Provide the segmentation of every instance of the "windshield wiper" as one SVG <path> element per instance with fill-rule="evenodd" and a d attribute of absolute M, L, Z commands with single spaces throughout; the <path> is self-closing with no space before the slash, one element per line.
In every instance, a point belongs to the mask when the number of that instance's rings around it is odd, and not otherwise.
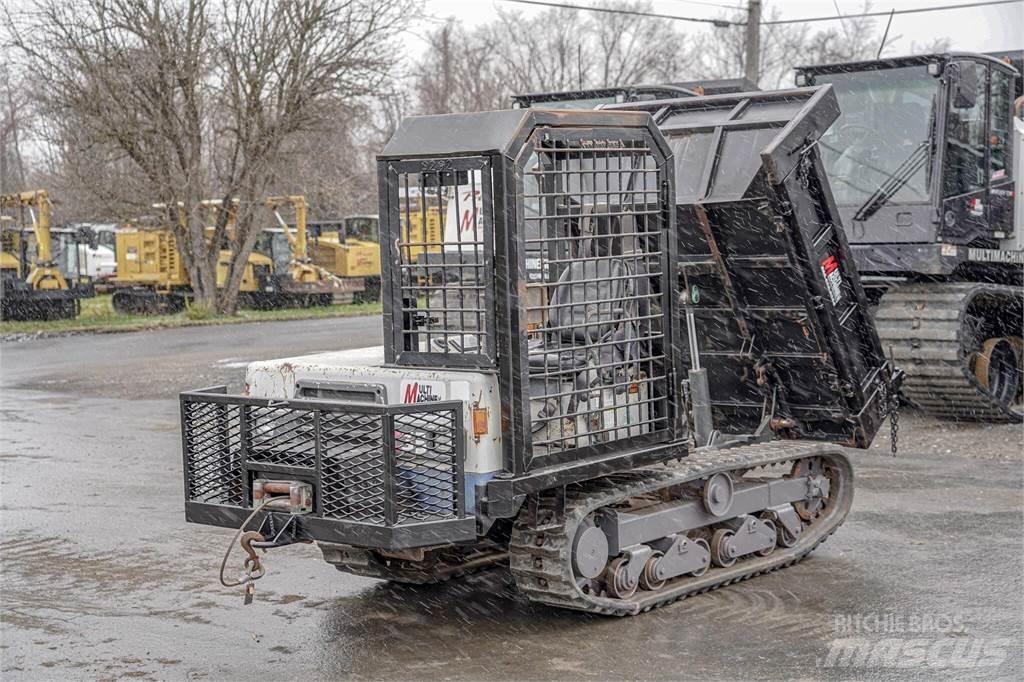
<path fill-rule="evenodd" d="M 906 185 L 916 172 L 924 166 L 928 159 L 929 144 L 927 140 L 919 144 L 912 152 L 878 187 L 861 206 L 853 216 L 853 221 L 864 221 L 871 217 L 899 191 L 902 187 Z"/>

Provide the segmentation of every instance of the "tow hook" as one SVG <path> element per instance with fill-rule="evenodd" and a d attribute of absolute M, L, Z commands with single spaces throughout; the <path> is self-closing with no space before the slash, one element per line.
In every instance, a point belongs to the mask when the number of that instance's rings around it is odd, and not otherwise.
<path fill-rule="evenodd" d="M 253 482 L 253 511 L 240 526 L 228 546 L 221 563 L 219 577 L 221 584 L 227 587 L 244 586 L 244 605 L 253 603 L 255 591 L 255 581 L 267 574 L 257 551 L 302 542 L 310 541 L 299 536 L 299 528 L 296 522 L 296 516 L 312 512 L 312 485 L 302 482 L 258 479 Z M 247 555 L 243 563 L 243 573 L 238 580 L 227 580 L 224 575 L 228 559 L 236 541 Z M 272 510 L 288 514 L 287 521 L 277 529 L 278 523 L 269 513 L 261 522 L 259 530 L 245 530 L 246 526 L 262 511 Z M 269 541 L 263 531 L 266 525 L 272 536 Z"/>
<path fill-rule="evenodd" d="M 264 536 L 256 531 L 245 531 L 238 542 L 248 555 L 244 562 L 244 577 L 242 581 L 244 585 L 244 604 L 248 605 L 252 603 L 255 591 L 255 586 L 254 582 L 265 574 L 265 570 L 256 551 L 252 546 L 252 542 L 265 542 Z"/>

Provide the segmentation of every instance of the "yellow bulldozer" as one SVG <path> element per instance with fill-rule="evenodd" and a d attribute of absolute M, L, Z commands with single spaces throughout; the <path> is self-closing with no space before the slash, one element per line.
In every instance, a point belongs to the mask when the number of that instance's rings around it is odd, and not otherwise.
<path fill-rule="evenodd" d="M 342 279 L 362 281 L 362 290 L 355 294 L 356 302 L 376 301 L 380 299 L 381 269 L 379 235 L 379 220 L 377 215 L 358 215 L 344 218 L 339 222 L 318 224 L 313 230 L 315 235 L 311 247 L 311 257 L 315 264 L 328 270 Z"/>
<path fill-rule="evenodd" d="M 115 250 L 117 261 L 117 272 L 112 302 L 114 309 L 122 314 L 143 314 L 176 313 L 184 309 L 192 294 L 191 283 L 173 231 L 167 227 L 133 227 L 118 229 L 115 236 Z M 265 308 L 280 304 L 279 289 L 270 258 L 258 253 L 249 255 L 239 292 L 239 303 L 244 307 Z M 227 249 L 220 249 L 216 272 L 217 286 L 222 288 L 227 280 L 233 252 Z M 219 200 L 208 200 L 200 203 L 208 210 L 212 221 L 223 206 Z M 179 224 L 184 225 L 187 219 L 184 206 L 179 204 L 177 208 Z M 229 230 L 234 219 L 236 205 L 228 206 L 228 224 Z M 153 208 L 166 209 L 164 204 L 154 204 Z M 206 231 L 212 236 L 212 227 Z"/>
<path fill-rule="evenodd" d="M 380 252 L 378 222 L 377 216 L 353 216 L 332 223 L 320 225 L 311 252 L 314 262 L 342 278 L 361 278 L 364 283 L 364 290 L 360 293 L 361 298 L 375 300 L 379 298 L 380 284 Z"/>
<path fill-rule="evenodd" d="M 76 318 L 80 310 L 80 299 L 95 295 L 91 280 L 82 274 L 64 275 L 54 254 L 51 224 L 52 216 L 52 203 L 46 190 L 36 190 L 0 195 L 0 209 L 7 213 L 0 222 L 0 320 L 41 320 Z M 77 242 L 71 247 L 77 250 Z"/>

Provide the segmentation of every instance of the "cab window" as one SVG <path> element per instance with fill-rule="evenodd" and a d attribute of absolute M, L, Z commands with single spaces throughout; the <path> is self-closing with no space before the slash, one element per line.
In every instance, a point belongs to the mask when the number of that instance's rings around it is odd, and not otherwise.
<path fill-rule="evenodd" d="M 1013 81 L 1010 75 L 1000 70 L 993 69 L 991 83 L 991 107 L 989 141 L 990 149 L 990 176 L 992 180 L 998 180 L 1010 177 L 1012 172 L 1012 165 L 1010 157 L 1010 143 L 1012 131 L 1012 87 Z"/>
<path fill-rule="evenodd" d="M 358 217 L 345 220 L 345 236 L 349 239 L 374 242 L 378 241 L 379 230 L 377 217 Z"/>
<path fill-rule="evenodd" d="M 947 125 L 947 156 L 944 183 L 945 197 L 955 196 L 983 189 L 986 184 L 986 151 L 988 147 L 986 137 L 986 90 L 987 70 L 984 66 L 968 61 L 958 63 L 960 70 L 959 85 L 954 84 L 950 98 Z"/>

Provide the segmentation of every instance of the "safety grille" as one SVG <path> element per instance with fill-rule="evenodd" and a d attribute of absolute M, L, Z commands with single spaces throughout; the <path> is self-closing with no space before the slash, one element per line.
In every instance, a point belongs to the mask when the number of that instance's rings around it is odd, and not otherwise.
<path fill-rule="evenodd" d="M 315 467 L 316 456 L 315 449 L 313 413 L 283 408 L 281 407 L 249 407 L 247 423 L 249 438 L 248 458 L 250 461 L 276 465 L 309 468 Z"/>
<path fill-rule="evenodd" d="M 581 134 L 555 134 L 535 132 L 523 172 L 524 251 L 532 456 L 536 464 L 565 455 L 568 451 L 647 436 L 670 428 L 665 333 L 667 325 L 663 272 L 667 266 L 666 243 L 667 217 L 660 201 L 662 170 L 645 136 L 592 140 Z"/>
<path fill-rule="evenodd" d="M 205 502 L 239 506 L 245 503 L 246 495 L 241 462 L 241 406 L 221 403 L 189 402 L 182 404 L 185 449 L 188 454 L 185 471 L 188 499 Z"/>
<path fill-rule="evenodd" d="M 282 403 L 206 391 L 182 394 L 183 439 L 188 500 L 244 507 L 251 506 L 249 487 L 255 477 L 317 479 L 315 502 L 318 515 L 328 519 L 389 526 L 464 517 L 462 403 L 456 401 L 406 405 L 354 404 L 299 400 Z"/>
<path fill-rule="evenodd" d="M 394 317 L 394 335 L 398 362 L 421 363 L 430 356 L 444 365 L 489 365 L 494 359 L 493 341 L 489 332 L 493 325 L 493 288 L 490 169 L 486 159 L 473 158 L 394 163 L 389 165 L 393 210 L 390 225 L 397 266 L 392 273 L 394 310 L 402 312 Z"/>
<path fill-rule="evenodd" d="M 399 522 L 414 521 L 454 517 L 458 473 L 456 465 L 457 433 L 455 426 L 455 415 L 453 411 L 398 414 L 394 418 L 395 452 L 395 466 L 397 479 L 396 504 Z"/>
<path fill-rule="evenodd" d="M 383 523 L 385 518 L 385 470 L 382 447 L 383 439 L 382 420 L 381 415 L 328 412 L 321 415 L 321 435 L 323 447 L 321 474 L 321 494 L 323 498 L 323 516 L 365 522 Z"/>

